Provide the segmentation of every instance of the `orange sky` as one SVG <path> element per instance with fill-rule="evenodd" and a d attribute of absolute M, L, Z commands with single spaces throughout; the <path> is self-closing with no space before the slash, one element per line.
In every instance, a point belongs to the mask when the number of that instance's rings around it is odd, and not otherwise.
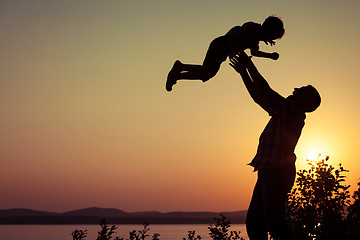
<path fill-rule="evenodd" d="M 296 149 L 298 169 L 306 167 L 305 160 L 309 152 L 314 151 L 330 156 L 330 164 L 336 165 L 341 162 L 349 171 L 346 183 L 356 186 L 360 176 L 358 136 L 360 126 L 358 64 L 360 31 L 358 27 L 360 2 L 355 0 L 335 1 L 287 1 L 283 0 L 265 1 L 159 1 L 9 1 L 0 2 L 1 59 L 0 68 L 0 110 L 1 114 L 0 137 L 0 209 L 15 208 L 29 208 L 54 211 L 64 211 L 92 206 L 117 208 L 127 211 L 231 211 L 247 209 L 256 177 L 248 165 L 256 150 L 258 138 L 270 117 L 250 99 L 237 73 L 225 62 L 217 76 L 205 84 L 200 82 L 180 82 L 170 94 L 165 89 L 166 75 L 175 60 L 179 59 L 186 63 L 201 63 L 211 40 L 226 33 L 231 27 L 248 21 L 261 22 L 272 13 L 281 16 L 285 24 L 286 34 L 274 47 L 260 45 L 262 50 L 280 52 L 280 60 L 254 59 L 255 64 L 274 89 L 286 97 L 296 87 L 312 83 L 320 91 L 323 101 L 318 111 L 308 115 L 302 136 Z"/>

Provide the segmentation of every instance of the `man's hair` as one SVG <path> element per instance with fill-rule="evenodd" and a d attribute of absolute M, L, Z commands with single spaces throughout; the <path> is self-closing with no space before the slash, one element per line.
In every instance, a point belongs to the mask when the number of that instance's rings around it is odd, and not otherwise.
<path fill-rule="evenodd" d="M 311 85 L 307 85 L 306 87 L 307 91 L 307 103 L 305 107 L 306 112 L 312 112 L 316 110 L 320 105 L 321 101 L 321 98 L 319 93 L 316 89 L 316 88 Z"/>
<path fill-rule="evenodd" d="M 270 16 L 266 18 L 262 25 L 262 26 L 270 30 L 274 37 L 274 39 L 281 39 L 285 32 L 283 21 L 278 17 L 274 16 Z"/>

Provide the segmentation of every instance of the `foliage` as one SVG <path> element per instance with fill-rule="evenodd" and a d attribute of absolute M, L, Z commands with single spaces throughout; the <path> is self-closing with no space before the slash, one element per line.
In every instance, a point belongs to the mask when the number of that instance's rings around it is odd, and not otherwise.
<path fill-rule="evenodd" d="M 145 222 L 143 224 L 143 229 L 138 231 L 134 230 L 129 233 L 130 237 L 130 240 L 143 240 L 147 237 L 150 236 L 146 233 L 151 229 L 147 226 L 149 226 L 149 223 Z M 156 239 L 161 235 L 157 233 L 153 236 L 153 240 Z"/>
<path fill-rule="evenodd" d="M 329 157 L 316 161 L 307 160 L 310 166 L 310 170 L 301 170 L 297 172 L 296 186 L 289 195 L 287 207 L 287 214 L 289 223 L 293 228 L 297 239 L 306 240 L 315 239 L 319 240 L 328 239 L 343 239 L 345 230 L 344 216 L 347 205 L 351 202 L 349 200 L 350 194 L 348 190 L 349 186 L 343 184 L 345 176 L 343 174 L 348 171 L 340 165 L 336 169 L 332 166 L 327 164 Z"/>
<path fill-rule="evenodd" d="M 232 231 L 228 232 L 231 226 L 230 220 L 226 218 L 222 213 L 219 218 L 215 218 L 216 222 L 216 224 L 215 225 L 211 225 L 208 227 L 209 231 L 209 234 L 212 240 L 245 240 L 244 238 L 240 237 L 240 231 Z M 198 234 L 195 238 L 195 231 L 188 231 L 188 237 L 187 239 L 183 238 L 183 240 L 201 240 L 201 236 L 199 235 Z"/>
<path fill-rule="evenodd" d="M 188 237 L 187 239 L 183 238 L 183 240 L 201 240 L 201 236 L 199 235 L 195 236 L 195 231 L 188 231 Z"/>
<path fill-rule="evenodd" d="M 73 240 L 82 240 L 86 238 L 87 230 L 79 230 L 77 229 L 73 231 L 72 234 Z"/>
<path fill-rule="evenodd" d="M 100 230 L 98 234 L 97 240 L 109 240 L 113 238 L 113 234 L 114 234 L 117 228 L 115 225 L 109 226 L 105 219 L 102 219 L 100 223 Z M 143 240 L 150 236 L 146 233 L 151 229 L 148 227 L 150 223 L 144 222 L 143 225 L 143 229 L 137 231 L 135 230 L 129 232 L 129 239 L 125 239 L 128 240 Z M 87 230 L 78 230 L 78 229 L 72 232 L 73 240 L 83 240 L 86 238 Z M 152 236 L 152 240 L 159 240 L 160 233 L 156 233 Z M 116 237 L 115 236 L 114 240 L 125 240 L 124 238 Z"/>
<path fill-rule="evenodd" d="M 216 222 L 215 226 L 211 225 L 208 228 L 210 232 L 209 234 L 212 239 L 217 240 L 244 240 L 244 238 L 240 237 L 240 231 L 230 231 L 230 233 L 229 235 L 230 221 L 222 214 L 221 213 L 220 218 L 215 218 Z"/>
<path fill-rule="evenodd" d="M 353 197 L 354 202 L 348 208 L 348 214 L 346 220 L 347 227 L 348 231 L 349 239 L 360 239 L 360 182 L 358 182 L 358 190 L 355 191 Z"/>
<path fill-rule="evenodd" d="M 211 225 L 208 228 L 210 232 L 209 234 L 212 239 L 217 240 L 246 240 L 240 236 L 240 231 L 229 231 L 230 227 L 231 227 L 230 222 L 225 216 L 221 214 L 219 218 L 215 218 L 216 222 L 215 226 Z M 109 240 L 114 236 L 112 236 L 117 228 L 115 225 L 109 226 L 104 218 L 100 223 L 100 230 L 98 234 L 97 240 Z M 145 222 L 143 224 L 143 229 L 138 231 L 134 230 L 129 232 L 129 239 L 125 239 L 127 240 L 143 240 L 150 236 L 146 233 L 150 230 L 149 223 Z M 86 238 L 87 230 L 76 230 L 72 232 L 73 240 L 83 240 Z M 183 238 L 183 240 L 202 240 L 200 235 L 195 236 L 195 231 L 188 231 L 188 239 Z M 160 240 L 160 233 L 156 233 L 152 236 L 152 240 Z M 113 240 L 125 240 L 124 238 L 117 237 Z"/>
<path fill-rule="evenodd" d="M 159 238 L 160 234 L 159 233 L 155 233 L 152 238 L 152 240 L 161 240 Z"/>
<path fill-rule="evenodd" d="M 118 228 L 114 225 L 113 224 L 110 228 L 108 225 L 108 224 L 104 218 L 100 223 L 100 228 L 101 228 L 98 234 L 97 240 L 110 240 L 115 232 L 115 230 Z"/>

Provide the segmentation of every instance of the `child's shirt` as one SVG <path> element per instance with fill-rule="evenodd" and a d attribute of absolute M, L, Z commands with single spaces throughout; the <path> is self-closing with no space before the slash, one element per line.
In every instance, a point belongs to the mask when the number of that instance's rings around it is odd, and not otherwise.
<path fill-rule="evenodd" d="M 231 29 L 224 35 L 228 37 L 229 47 L 229 56 L 231 56 L 235 54 L 240 51 L 244 51 L 245 49 L 258 50 L 259 48 L 260 37 L 261 29 L 261 24 L 256 23 L 252 22 L 247 22 L 240 26 L 236 26 Z"/>

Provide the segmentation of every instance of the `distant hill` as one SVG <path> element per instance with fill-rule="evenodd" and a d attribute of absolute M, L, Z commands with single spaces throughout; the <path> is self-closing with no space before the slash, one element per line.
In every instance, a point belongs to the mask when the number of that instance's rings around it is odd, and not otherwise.
<path fill-rule="evenodd" d="M 55 215 L 59 213 L 54 212 L 39 211 L 35 210 L 19 208 L 17 209 L 11 209 L 1 210 L 0 208 L 0 217 L 8 217 L 27 216 L 44 216 Z"/>
<path fill-rule="evenodd" d="M 215 223 L 214 217 L 220 217 L 220 212 L 169 212 L 163 213 L 154 211 L 144 212 L 134 212 L 130 213 L 114 208 L 102 208 L 92 207 L 90 208 L 80 209 L 61 213 L 40 211 L 28 209 L 12 209 L 0 210 L 0 224 L 98 224 L 102 218 L 106 218 L 109 223 L 114 224 L 140 224 L 146 221 L 152 224 L 210 224 Z M 235 212 L 228 212 L 222 213 L 233 223 L 245 223 L 246 211 L 239 211 Z"/>
<path fill-rule="evenodd" d="M 92 208 L 87 208 L 83 209 L 70 211 L 62 213 L 61 214 L 61 215 L 68 216 L 102 216 L 107 218 L 110 217 L 123 217 L 128 215 L 129 214 L 121 210 L 113 208 L 106 208 L 90 207 Z"/>

